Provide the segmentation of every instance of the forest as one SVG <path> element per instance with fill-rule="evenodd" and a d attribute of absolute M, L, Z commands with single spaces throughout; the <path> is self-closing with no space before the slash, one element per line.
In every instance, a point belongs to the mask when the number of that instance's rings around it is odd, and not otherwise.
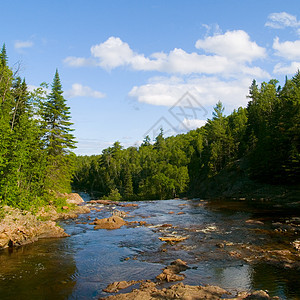
<path fill-rule="evenodd" d="M 237 175 L 241 164 L 245 165 L 244 169 L 252 180 L 273 185 L 297 185 L 300 181 L 300 75 L 299 71 L 281 87 L 276 79 L 258 85 L 254 79 L 249 89 L 249 101 L 246 108 L 241 107 L 225 117 L 223 104 L 219 101 L 214 108 L 212 116 L 203 127 L 176 136 L 164 137 L 163 129 L 153 142 L 147 135 L 140 147 L 130 147 L 125 150 L 117 140 L 111 147 L 103 150 L 101 155 L 77 156 L 71 151 L 76 147 L 75 137 L 72 133 L 70 110 L 66 103 L 57 69 L 50 88 L 44 83 L 33 91 L 29 91 L 25 80 L 18 76 L 18 66 L 14 70 L 8 66 L 8 60 L 4 44 L 0 56 L 0 206 L 7 205 L 29 210 L 51 203 L 61 205 L 55 194 L 73 190 L 86 192 L 104 199 L 123 200 L 166 199 L 188 195 L 201 196 L 201 183 L 211 180 L 225 170 L 234 166 Z"/>
<path fill-rule="evenodd" d="M 255 182 L 274 186 L 281 185 L 294 186 L 300 183 L 300 73 L 299 71 L 290 79 L 286 79 L 284 86 L 280 86 L 278 81 L 274 79 L 258 85 L 254 79 L 249 89 L 249 101 L 246 108 L 240 107 L 227 116 L 224 115 L 224 108 L 220 100 L 215 106 L 212 116 L 203 127 L 175 136 L 164 138 L 163 129 L 153 142 L 147 135 L 140 147 L 130 147 L 124 150 L 118 141 L 111 146 L 103 150 L 101 155 L 83 156 L 76 157 L 76 167 L 72 185 L 75 190 L 87 192 L 96 196 L 116 200 L 170 199 L 175 197 L 190 196 L 203 197 L 203 184 L 212 182 L 220 174 L 233 169 L 237 179 L 242 172 Z"/>
<path fill-rule="evenodd" d="M 33 211 L 39 207 L 51 203 L 59 206 L 63 200 L 56 197 L 57 192 L 63 193 L 71 190 L 70 184 L 73 176 L 75 155 L 71 151 L 75 146 L 75 140 L 72 132 L 70 118 L 70 111 L 63 96 L 63 92 L 58 71 L 56 70 L 50 92 L 47 92 L 48 85 L 44 83 L 33 91 L 29 91 L 25 79 L 19 78 L 19 64 L 15 65 L 14 70 L 8 66 L 8 59 L 5 45 L 3 45 L 0 55 L 0 206 L 7 205 Z"/>

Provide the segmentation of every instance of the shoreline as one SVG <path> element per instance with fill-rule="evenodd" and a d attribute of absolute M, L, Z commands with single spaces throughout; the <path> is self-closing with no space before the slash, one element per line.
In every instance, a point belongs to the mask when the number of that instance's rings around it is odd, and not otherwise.
<path fill-rule="evenodd" d="M 74 209 L 65 208 L 66 211 L 59 213 L 57 211 L 53 206 L 42 207 L 39 212 L 35 215 L 30 212 L 7 206 L 3 206 L 4 216 L 0 221 L 0 250 L 10 247 L 17 247 L 32 243 L 45 238 L 61 238 L 70 236 L 64 231 L 64 229 L 57 225 L 56 221 L 63 219 L 77 218 L 78 214 L 81 214 L 90 212 L 89 208 L 85 206 L 80 206 L 80 203 L 84 203 L 83 199 L 77 194 L 70 194 L 72 197 L 66 201 L 71 205 L 75 205 Z"/>

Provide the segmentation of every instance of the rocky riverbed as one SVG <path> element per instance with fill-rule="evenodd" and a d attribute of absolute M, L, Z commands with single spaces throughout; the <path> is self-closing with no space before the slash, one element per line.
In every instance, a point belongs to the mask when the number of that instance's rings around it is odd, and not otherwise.
<path fill-rule="evenodd" d="M 86 202 L 84 207 L 91 211 L 87 214 L 80 214 L 74 220 L 63 217 L 59 223 L 70 237 L 48 243 L 43 241 L 15 249 L 24 249 L 11 252 L 3 251 L 0 260 L 2 267 L 0 274 L 0 292 L 6 300 L 16 295 L 13 287 L 22 287 L 26 290 L 32 282 L 41 282 L 41 277 L 46 280 L 40 291 L 33 289 L 31 294 L 22 293 L 23 300 L 41 297 L 44 289 L 53 298 L 63 294 L 64 298 L 93 299 L 263 299 L 294 299 L 300 294 L 299 285 L 300 272 L 299 239 L 300 222 L 296 212 L 267 210 L 251 206 L 242 201 L 206 201 L 199 199 L 175 199 L 166 201 L 150 201 L 127 203 L 98 200 Z M 32 274 L 37 272 L 37 278 L 24 274 L 24 269 Z M 29 264 L 35 266 L 32 271 L 27 270 Z M 22 266 L 17 267 L 20 261 Z"/>

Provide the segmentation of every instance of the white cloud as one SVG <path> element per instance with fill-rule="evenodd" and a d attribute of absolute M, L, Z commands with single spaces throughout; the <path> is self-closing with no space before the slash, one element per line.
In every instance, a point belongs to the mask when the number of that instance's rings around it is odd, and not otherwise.
<path fill-rule="evenodd" d="M 294 75 L 299 69 L 300 71 L 300 61 L 296 62 L 293 62 L 289 65 L 285 65 L 281 63 L 276 64 L 273 71 L 276 74 L 281 74 L 285 75 L 290 74 Z"/>
<path fill-rule="evenodd" d="M 128 44 L 117 37 L 110 37 L 104 42 L 91 47 L 92 58 L 68 57 L 63 61 L 70 66 L 82 66 L 91 64 L 96 65 L 108 70 L 111 70 L 118 67 L 128 67 L 134 70 L 155 71 L 172 74 L 220 74 L 226 76 L 232 76 L 238 74 L 248 74 L 254 76 L 262 77 L 269 74 L 258 68 L 250 68 L 246 63 L 256 59 L 265 57 L 266 53 L 264 48 L 258 46 L 255 42 L 251 42 L 248 34 L 243 31 L 228 32 L 223 35 L 218 35 L 197 41 L 196 47 L 213 53 L 216 55 L 209 55 L 199 54 L 195 52 L 189 53 L 182 49 L 176 48 L 167 53 L 161 52 L 156 52 L 147 57 L 143 54 L 140 54 L 133 51 Z"/>
<path fill-rule="evenodd" d="M 288 41 L 280 43 L 278 38 L 277 36 L 274 40 L 273 45 L 273 49 L 276 50 L 276 55 L 280 56 L 289 60 L 300 60 L 300 40 L 292 41 Z"/>
<path fill-rule="evenodd" d="M 93 90 L 89 87 L 88 86 L 84 86 L 78 83 L 74 83 L 73 85 L 72 83 L 72 89 L 66 92 L 65 94 L 67 98 L 84 97 L 98 98 L 102 98 L 106 95 L 98 91 Z"/>
<path fill-rule="evenodd" d="M 155 78 L 149 81 L 147 84 L 133 87 L 129 94 L 129 96 L 136 98 L 140 102 L 148 103 L 153 105 L 172 106 L 187 92 L 189 92 L 194 95 L 198 102 L 203 106 L 216 104 L 220 100 L 229 108 L 248 104 L 246 97 L 249 87 L 253 78 L 247 77 L 225 81 L 217 77 L 201 76 L 203 77 L 191 78 L 186 80 L 174 77 L 170 78 Z"/>
<path fill-rule="evenodd" d="M 229 31 L 222 35 L 222 34 L 207 37 L 204 39 L 200 39 L 195 43 L 196 48 L 201 49 L 208 53 L 213 53 L 227 58 L 235 61 L 250 62 L 256 59 L 262 58 L 266 57 L 266 50 L 262 47 L 258 46 L 256 43 L 251 41 L 249 35 L 245 31 L 239 30 Z"/>
<path fill-rule="evenodd" d="M 282 12 L 278 13 L 273 13 L 268 16 L 268 20 L 265 24 L 265 26 L 270 27 L 276 29 L 281 29 L 287 27 L 300 27 L 300 22 L 298 21 L 296 16 L 289 14 L 285 12 Z"/>
<path fill-rule="evenodd" d="M 111 69 L 120 66 L 124 65 L 129 64 L 134 54 L 127 43 L 125 43 L 119 38 L 114 37 L 110 37 L 107 41 L 91 47 L 91 52 L 93 56 L 100 59 L 99 65 L 107 69 Z"/>
<path fill-rule="evenodd" d="M 63 62 L 68 65 L 72 67 L 79 67 L 88 66 L 92 66 L 97 64 L 97 62 L 91 58 L 86 58 L 70 56 L 68 57 L 66 57 Z"/>
<path fill-rule="evenodd" d="M 14 44 L 14 48 L 20 50 L 24 48 L 28 48 L 33 47 L 34 43 L 33 42 L 28 40 L 29 41 L 16 41 Z"/>
<path fill-rule="evenodd" d="M 183 129 L 186 129 L 191 130 L 199 128 L 203 126 L 207 123 L 207 120 L 195 119 L 190 119 L 184 118 L 180 127 Z"/>

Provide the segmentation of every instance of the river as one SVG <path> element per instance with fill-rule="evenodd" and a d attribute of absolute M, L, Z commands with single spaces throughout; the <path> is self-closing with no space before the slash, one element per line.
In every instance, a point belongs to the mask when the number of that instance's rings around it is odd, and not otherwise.
<path fill-rule="evenodd" d="M 43 240 L 18 248 L 1 250 L 0 255 L 0 299 L 95 299 L 109 295 L 102 291 L 108 284 L 116 281 L 149 279 L 154 280 L 164 267 L 178 258 L 187 262 L 190 269 L 185 272 L 185 284 L 199 285 L 210 284 L 221 286 L 234 294 L 239 291 L 248 291 L 258 289 L 267 290 L 271 296 L 278 296 L 282 299 L 300 299 L 300 270 L 292 265 L 276 263 L 272 260 L 252 259 L 244 260 L 245 256 L 249 248 L 287 250 L 296 255 L 291 243 L 297 238 L 297 230 L 286 234 L 274 230 L 274 224 L 285 224 L 293 217 L 297 219 L 298 212 L 289 212 L 285 214 L 280 210 L 265 210 L 241 201 L 216 201 L 186 200 L 179 199 L 175 200 L 151 201 L 136 202 L 138 207 L 121 208 L 129 213 L 126 221 L 146 221 L 146 226 L 125 226 L 116 230 L 96 230 L 88 223 L 97 218 L 109 217 L 113 211 L 121 209 L 113 205 L 107 206 L 96 204 L 91 205 L 91 213 L 79 216 L 77 220 L 68 220 L 59 223 L 71 237 L 60 239 Z M 158 238 L 166 236 L 187 237 L 184 241 L 173 244 L 163 242 Z M 247 256 L 253 259 L 253 251 Z"/>

